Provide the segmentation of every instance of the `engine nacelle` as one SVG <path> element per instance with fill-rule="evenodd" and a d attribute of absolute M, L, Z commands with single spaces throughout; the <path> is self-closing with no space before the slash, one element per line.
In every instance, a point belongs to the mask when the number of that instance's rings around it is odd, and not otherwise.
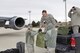
<path fill-rule="evenodd" d="M 21 17 L 14 17 L 10 19 L 9 23 L 9 27 L 16 30 L 19 30 L 25 27 L 25 20 Z"/>

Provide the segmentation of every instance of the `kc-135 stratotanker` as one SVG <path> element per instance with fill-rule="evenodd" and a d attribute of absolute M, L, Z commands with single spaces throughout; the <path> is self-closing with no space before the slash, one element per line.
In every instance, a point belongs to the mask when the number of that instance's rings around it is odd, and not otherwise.
<path fill-rule="evenodd" d="M 8 28 L 10 28 L 16 30 L 20 30 L 24 28 L 25 26 L 25 20 L 27 20 L 21 17 L 14 16 L 12 17 L 0 17 L 0 27 L 3 27 L 7 29 Z"/>

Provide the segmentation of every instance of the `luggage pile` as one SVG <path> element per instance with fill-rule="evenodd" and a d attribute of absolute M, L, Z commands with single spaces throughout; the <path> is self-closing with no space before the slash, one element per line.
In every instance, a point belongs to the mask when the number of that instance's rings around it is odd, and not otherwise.
<path fill-rule="evenodd" d="M 14 48 L 8 49 L 4 51 L 0 51 L 0 53 L 25 53 L 25 43 L 21 42 L 19 42 L 16 44 L 16 48 Z"/>
<path fill-rule="evenodd" d="M 1 51 L 0 53 L 19 53 L 19 50 L 15 48 L 11 48 L 13 49 L 8 49 L 4 51 Z"/>
<path fill-rule="evenodd" d="M 56 53 L 80 53 L 80 33 L 76 34 L 74 34 L 65 36 L 59 35 L 61 36 L 57 36 L 57 40 Z"/>
<path fill-rule="evenodd" d="M 56 49 L 56 53 L 62 53 L 69 52 L 71 48 L 70 43 L 71 36 L 66 35 L 68 36 L 59 35 L 61 36 L 57 36 L 57 44 Z"/>

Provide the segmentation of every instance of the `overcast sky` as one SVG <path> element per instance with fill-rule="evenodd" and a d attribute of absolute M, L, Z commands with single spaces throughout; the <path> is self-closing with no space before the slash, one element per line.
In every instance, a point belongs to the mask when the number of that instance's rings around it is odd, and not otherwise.
<path fill-rule="evenodd" d="M 28 19 L 29 22 L 29 13 L 28 12 L 30 9 L 31 13 L 31 20 L 34 21 L 32 20 L 36 21 L 40 20 L 41 16 L 42 16 L 41 11 L 45 9 L 46 11 L 47 9 L 48 13 L 52 14 L 56 20 L 57 19 L 59 21 L 63 21 L 61 22 L 65 21 L 65 13 L 64 15 L 65 11 L 64 8 L 65 10 L 64 5 L 65 7 L 63 0 L 0 0 L 0 16 L 20 16 Z M 74 6 L 80 7 L 80 0 L 67 0 L 67 13 L 73 5 Z M 69 17 L 68 20 L 70 20 Z"/>

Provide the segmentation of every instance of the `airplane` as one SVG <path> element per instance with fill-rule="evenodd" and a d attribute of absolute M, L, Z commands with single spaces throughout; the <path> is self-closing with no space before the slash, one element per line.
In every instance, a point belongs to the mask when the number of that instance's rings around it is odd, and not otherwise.
<path fill-rule="evenodd" d="M 20 30 L 24 28 L 25 26 L 25 20 L 27 20 L 22 18 L 22 17 L 12 16 L 14 17 L 0 17 L 0 27 L 3 27 L 7 29 L 8 28 L 16 30 Z"/>

